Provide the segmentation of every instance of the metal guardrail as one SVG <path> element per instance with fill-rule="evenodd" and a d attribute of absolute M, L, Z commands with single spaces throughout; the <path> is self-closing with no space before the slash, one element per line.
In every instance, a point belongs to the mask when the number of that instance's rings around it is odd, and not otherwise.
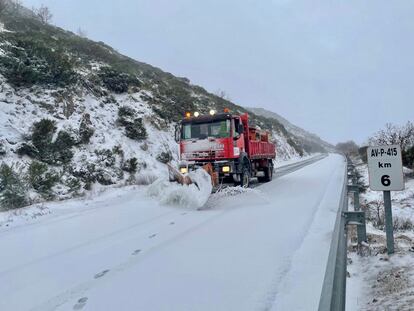
<path fill-rule="evenodd" d="M 347 248 L 347 239 L 346 220 L 343 214 L 348 211 L 348 160 L 347 165 L 344 177 L 344 183 L 341 195 L 340 207 L 338 211 L 329 254 L 328 261 L 323 284 L 318 311 L 345 311 L 346 289 Z"/>

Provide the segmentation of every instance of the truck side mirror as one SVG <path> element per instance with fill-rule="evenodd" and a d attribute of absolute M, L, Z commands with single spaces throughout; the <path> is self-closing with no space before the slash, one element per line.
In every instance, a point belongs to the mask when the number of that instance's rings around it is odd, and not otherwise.
<path fill-rule="evenodd" d="M 237 131 L 240 135 L 244 133 L 244 128 L 243 124 L 239 124 L 238 127 L 238 131 Z"/>
<path fill-rule="evenodd" d="M 180 126 L 178 123 L 175 127 L 175 140 L 178 144 L 179 143 L 181 134 L 180 130 Z"/>

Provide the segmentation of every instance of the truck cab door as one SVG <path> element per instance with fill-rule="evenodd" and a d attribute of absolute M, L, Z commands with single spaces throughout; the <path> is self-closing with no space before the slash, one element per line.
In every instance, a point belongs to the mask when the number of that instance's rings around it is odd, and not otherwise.
<path fill-rule="evenodd" d="M 234 147 L 236 147 L 240 149 L 240 152 L 243 152 L 245 150 L 244 141 L 244 128 L 242 123 L 240 119 L 239 118 L 235 118 L 234 120 L 233 118 L 233 143 Z"/>

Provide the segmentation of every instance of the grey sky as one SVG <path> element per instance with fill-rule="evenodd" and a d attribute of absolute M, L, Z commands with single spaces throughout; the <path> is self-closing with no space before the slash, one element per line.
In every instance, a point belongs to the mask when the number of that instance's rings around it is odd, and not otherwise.
<path fill-rule="evenodd" d="M 91 39 L 104 41 L 126 55 L 159 67 L 176 75 L 188 77 L 194 84 L 198 84 L 213 92 L 219 89 L 225 90 L 233 101 L 241 105 L 263 107 L 278 113 L 295 123 L 333 143 L 354 138 L 359 144 L 371 134 L 384 126 L 385 122 L 402 123 L 414 119 L 414 1 L 404 0 L 336 0 L 163 0 L 23 0 L 26 7 L 38 6 L 42 3 L 50 7 L 54 14 L 53 23 L 69 30 L 85 29 Z"/>

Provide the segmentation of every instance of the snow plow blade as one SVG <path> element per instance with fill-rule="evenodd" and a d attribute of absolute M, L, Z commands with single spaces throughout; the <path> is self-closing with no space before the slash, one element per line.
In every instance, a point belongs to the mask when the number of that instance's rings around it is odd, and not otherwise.
<path fill-rule="evenodd" d="M 184 175 L 179 172 L 176 168 L 169 163 L 167 163 L 168 168 L 169 172 L 169 178 L 170 182 L 176 182 L 182 185 L 189 185 L 194 183 L 195 184 L 191 178 L 187 175 Z M 218 186 L 218 174 L 215 172 L 211 163 L 210 163 L 203 165 L 203 169 L 210 175 L 211 179 L 212 186 L 214 187 Z"/>
<path fill-rule="evenodd" d="M 189 176 L 185 176 L 178 171 L 178 169 L 177 169 L 169 163 L 167 163 L 167 165 L 169 173 L 169 181 L 172 182 L 176 182 L 182 185 L 189 185 L 193 183 L 193 182 Z"/>

